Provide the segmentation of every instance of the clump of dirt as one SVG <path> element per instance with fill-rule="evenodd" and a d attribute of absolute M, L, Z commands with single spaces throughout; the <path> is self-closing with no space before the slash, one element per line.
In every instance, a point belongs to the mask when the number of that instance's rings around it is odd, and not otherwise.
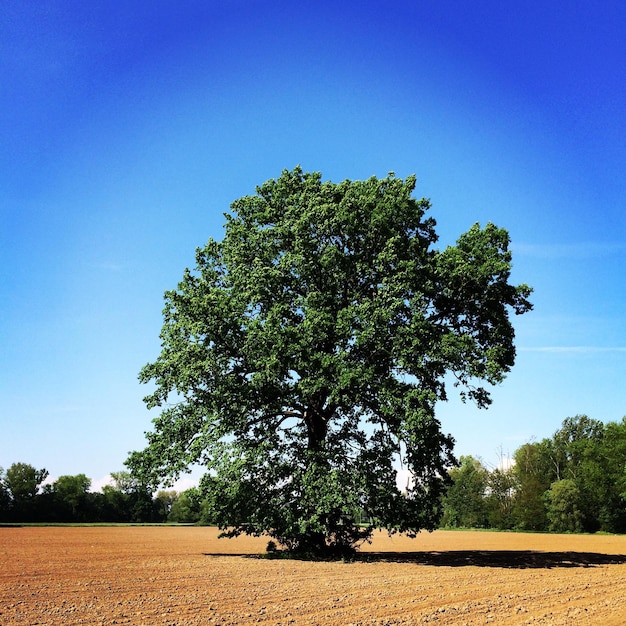
<path fill-rule="evenodd" d="M 217 529 L 192 527 L 28 527 L 0 529 L 0 625 L 87 625 L 180 626 L 260 624 L 267 626 L 302 625 L 378 626 L 431 624 L 626 624 L 626 537 L 439 531 L 412 539 L 377 533 L 371 545 L 364 546 L 354 562 L 315 562 L 258 558 L 267 545 L 267 538 L 217 539 Z"/>

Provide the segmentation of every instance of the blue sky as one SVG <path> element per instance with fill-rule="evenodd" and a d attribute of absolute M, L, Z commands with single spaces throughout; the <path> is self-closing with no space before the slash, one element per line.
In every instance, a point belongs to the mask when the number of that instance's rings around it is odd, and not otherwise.
<path fill-rule="evenodd" d="M 163 291 L 174 287 L 208 237 L 221 238 L 223 217 L 233 199 L 254 192 L 255 186 L 299 164 L 334 181 L 416 173 L 417 195 L 431 198 L 442 246 L 451 243 L 474 223 L 491 221 L 510 230 L 514 254 L 513 280 L 533 285 L 535 312 L 516 319 L 518 362 L 506 381 L 493 392 L 494 403 L 487 412 L 453 401 L 438 408 L 444 429 L 456 436 L 456 454 L 473 454 L 491 465 L 529 440 L 550 436 L 566 417 L 582 413 L 604 421 L 618 421 L 626 412 L 626 13 L 623 2 L 495 2 L 265 2 L 104 2 L 4 0 L 0 7 L 0 361 L 0 467 L 20 460 L 49 470 L 52 476 L 85 473 L 96 482 L 122 468 L 128 451 L 142 447 L 153 416 L 141 402 L 148 390 L 137 382 L 138 369 L 158 355 Z"/>

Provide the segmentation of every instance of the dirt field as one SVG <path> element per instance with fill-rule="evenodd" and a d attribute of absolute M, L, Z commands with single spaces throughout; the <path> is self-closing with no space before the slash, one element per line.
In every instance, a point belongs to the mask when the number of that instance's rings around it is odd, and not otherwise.
<path fill-rule="evenodd" d="M 177 625 L 182 626 L 228 624 L 296 625 L 489 624 L 626 624 L 626 537 L 542 535 L 472 532 L 438 532 L 420 535 L 416 540 L 378 535 L 355 563 L 328 563 L 259 559 L 254 556 L 264 551 L 267 539 L 217 540 L 216 529 L 187 527 L 54 527 L 48 528 L 0 528 L 0 625 Z"/>

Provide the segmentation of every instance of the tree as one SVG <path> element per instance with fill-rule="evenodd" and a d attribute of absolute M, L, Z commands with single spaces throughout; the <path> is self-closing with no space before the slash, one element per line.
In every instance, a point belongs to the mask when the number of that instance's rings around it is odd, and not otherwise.
<path fill-rule="evenodd" d="M 488 512 L 485 498 L 489 480 L 489 474 L 480 461 L 470 456 L 462 456 L 458 467 L 452 468 L 449 472 L 451 483 L 444 497 L 443 512 L 443 525 L 447 527 L 484 528 L 488 525 Z"/>
<path fill-rule="evenodd" d="M 148 408 L 162 407 L 144 450 L 131 454 L 126 464 L 135 474 L 154 485 L 173 479 L 195 462 L 208 466 L 216 477 L 208 483 L 215 498 L 217 519 L 228 535 L 267 533 L 290 549 L 316 553 L 349 551 L 376 528 L 413 533 L 438 526 L 447 466 L 453 465 L 452 437 L 443 433 L 434 413 L 435 402 L 447 399 L 450 373 L 463 396 L 486 408 L 491 400 L 485 385 L 500 383 L 515 361 L 514 331 L 508 314 L 530 311 L 530 287 L 509 284 L 511 264 L 508 232 L 493 225 L 475 225 L 452 246 L 436 250 L 435 220 L 426 216 L 430 201 L 414 199 L 415 177 L 372 179 L 363 181 L 323 182 L 320 173 L 306 174 L 298 167 L 257 188 L 257 193 L 233 202 L 222 242 L 211 240 L 196 254 L 196 271 L 186 270 L 178 288 L 166 293 L 161 355 L 142 369 L 139 380 L 157 387 L 146 399 Z M 396 464 L 399 458 L 414 476 L 410 490 L 401 494 L 396 485 Z M 372 523 L 363 529 L 354 523 L 355 512 L 364 510 Z"/>
<path fill-rule="evenodd" d="M 601 505 L 598 514 L 601 529 L 609 532 L 622 533 L 626 532 L 626 416 L 619 422 L 609 422 L 606 426 L 599 457 L 603 460 L 603 469 L 598 490 L 602 492 Z"/>
<path fill-rule="evenodd" d="M 564 420 L 561 427 L 553 436 L 553 442 L 555 453 L 555 459 L 560 459 L 562 467 L 557 480 L 563 477 L 570 478 L 576 478 L 584 462 L 589 456 L 589 448 L 595 444 L 600 443 L 604 435 L 604 424 L 600 421 L 591 419 L 585 415 L 578 415 L 574 417 L 569 417 Z"/>
<path fill-rule="evenodd" d="M 198 488 L 193 487 L 182 492 L 172 505 L 168 520 L 180 523 L 195 523 L 201 520 L 202 512 L 202 494 Z"/>
<path fill-rule="evenodd" d="M 579 508 L 582 515 L 583 530 L 593 532 L 600 528 L 599 512 L 607 495 L 603 488 L 603 478 L 606 474 L 605 460 L 602 453 L 605 426 L 601 421 L 591 419 L 585 415 L 578 415 L 564 419 L 561 427 L 554 435 L 552 439 L 552 455 L 560 469 L 555 478 L 557 480 L 564 478 L 573 480 L 580 493 Z"/>
<path fill-rule="evenodd" d="M 554 466 L 552 462 L 551 453 L 552 448 L 550 440 L 545 439 L 540 442 L 528 443 L 523 445 L 515 451 L 512 472 L 515 478 L 516 488 L 513 505 L 513 513 L 516 527 L 523 530 L 533 530 L 538 531 L 547 529 L 546 505 L 544 495 L 554 480 Z"/>
<path fill-rule="evenodd" d="M 496 468 L 488 473 L 487 487 L 486 506 L 488 513 L 489 526 L 501 530 L 513 528 L 515 524 L 513 512 L 514 506 L 514 496 L 517 483 L 514 473 L 509 469 Z"/>
<path fill-rule="evenodd" d="M 161 521 L 167 521 L 173 506 L 179 498 L 180 494 L 174 490 L 160 490 L 156 495 L 154 499 L 156 514 L 160 522 Z"/>
<path fill-rule="evenodd" d="M 38 470 L 30 464 L 18 462 L 11 465 L 6 471 L 4 482 L 10 494 L 11 502 L 11 516 L 17 521 L 32 521 L 36 515 L 36 498 L 39 493 L 40 487 L 43 482 L 48 476 L 48 471 L 45 469 Z"/>
<path fill-rule="evenodd" d="M 89 521 L 90 510 L 89 491 L 91 484 L 91 479 L 84 474 L 79 474 L 74 476 L 70 475 L 61 476 L 52 484 L 52 495 L 61 521 Z"/>
<path fill-rule="evenodd" d="M 140 479 L 126 471 L 111 472 L 113 485 L 105 485 L 102 490 L 109 509 L 119 521 L 144 522 L 155 521 L 159 514 L 158 510 L 159 504 L 153 501 L 152 494 L 145 483 Z"/>
<path fill-rule="evenodd" d="M 128 494 L 122 492 L 113 485 L 104 485 L 102 488 L 103 501 L 102 512 L 101 514 L 103 521 L 112 522 L 127 522 L 131 520 L 131 506 L 129 502 L 130 498 Z"/>
<path fill-rule="evenodd" d="M 6 471 L 5 480 L 8 488 L 14 501 L 33 500 L 38 493 L 40 486 L 48 475 L 48 471 L 45 469 L 38 470 L 31 465 L 19 462 L 11 465 Z"/>
<path fill-rule="evenodd" d="M 11 501 L 10 492 L 5 479 L 4 469 L 0 466 L 0 521 L 4 521 L 8 520 L 9 516 L 9 510 Z"/>
<path fill-rule="evenodd" d="M 600 421 L 591 419 L 585 415 L 578 415 L 564 420 L 562 426 L 553 437 L 554 448 L 563 461 L 563 475 L 574 481 L 579 493 L 577 504 L 583 531 L 593 532 L 600 529 L 615 532 L 623 531 L 626 527 L 625 486 L 624 460 L 626 452 L 626 433 L 625 422 L 604 424 Z"/>
<path fill-rule="evenodd" d="M 581 509 L 581 493 L 575 481 L 571 479 L 563 479 L 554 482 L 546 493 L 547 509 L 547 514 L 550 525 L 550 530 L 556 532 L 582 532 L 583 528 L 583 513 Z"/>

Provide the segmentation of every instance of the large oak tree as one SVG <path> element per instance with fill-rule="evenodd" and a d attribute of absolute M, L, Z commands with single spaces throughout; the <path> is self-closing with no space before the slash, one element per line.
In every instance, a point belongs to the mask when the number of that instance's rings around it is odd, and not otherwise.
<path fill-rule="evenodd" d="M 203 485 L 218 522 L 228 535 L 266 533 L 290 549 L 316 553 L 349 551 L 376 528 L 413 533 L 437 527 L 446 470 L 453 462 L 453 438 L 443 433 L 433 411 L 438 400 L 445 400 L 451 380 L 463 395 L 485 408 L 491 401 L 484 383 L 500 383 L 515 361 L 514 332 L 509 315 L 528 312 L 530 287 L 510 284 L 511 257 L 508 232 L 491 224 L 474 226 L 453 245 L 439 251 L 429 200 L 413 198 L 415 177 L 329 182 L 296 167 L 231 204 L 222 241 L 211 240 L 197 252 L 195 271 L 186 270 L 178 289 L 166 293 L 161 355 L 142 369 L 139 380 L 156 384 L 146 401 L 149 408 L 162 407 L 144 451 L 132 453 L 127 464 L 142 480 L 155 485 L 199 462 L 210 470 Z M 395 485 L 399 463 L 413 476 L 405 492 Z M 366 528 L 355 523 L 365 515 Z"/>

